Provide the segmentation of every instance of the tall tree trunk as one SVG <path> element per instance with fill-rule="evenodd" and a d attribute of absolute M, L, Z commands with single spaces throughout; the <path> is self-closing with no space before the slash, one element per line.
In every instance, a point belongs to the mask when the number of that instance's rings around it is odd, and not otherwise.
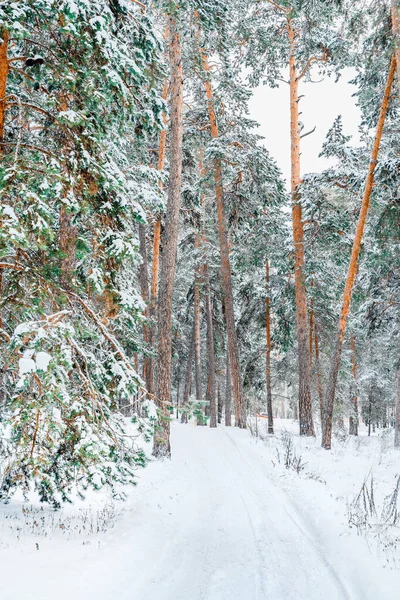
<path fill-rule="evenodd" d="M 208 379 L 209 383 L 208 388 L 208 397 L 210 420 L 210 427 L 213 428 L 217 427 L 216 400 L 216 383 L 215 360 L 214 337 L 211 292 L 207 267 L 205 269 L 205 294 L 206 308 L 207 330 L 207 347 Z"/>
<path fill-rule="evenodd" d="M 5 97 L 6 97 L 7 81 L 9 70 L 8 54 L 9 34 L 7 30 L 1 30 L 0 35 L 3 41 L 0 44 L 0 157 L 2 156 L 4 148 L 3 144 L 4 140 L 5 126 L 6 102 Z M 0 294 L 2 293 L 3 283 L 3 270 L 0 270 Z M 3 328 L 3 321 L 1 311 L 0 314 L 0 328 Z M 0 220 L 0 228 L 2 224 Z"/>
<path fill-rule="evenodd" d="M 291 168 L 292 217 L 294 250 L 294 264 L 296 308 L 298 347 L 299 417 L 300 435 L 307 436 L 314 436 L 314 431 L 312 410 L 309 328 L 307 309 L 307 302 L 304 267 L 304 236 L 301 204 L 298 187 L 301 181 L 300 170 L 300 134 L 299 111 L 299 79 L 296 62 L 296 34 L 291 19 L 288 17 L 288 34 L 290 45 L 289 67 L 290 73 L 290 108 Z"/>
<path fill-rule="evenodd" d="M 320 412 L 321 427 L 323 427 L 324 419 L 324 400 L 322 380 L 321 367 L 320 359 L 319 338 L 319 334 L 317 322 L 314 317 L 314 335 L 315 357 L 315 368 L 317 388 L 317 392 L 319 400 Z"/>
<path fill-rule="evenodd" d="M 184 393 L 182 405 L 182 409 L 181 423 L 188 423 L 188 418 L 187 409 L 189 402 L 190 392 L 192 377 L 192 367 L 194 355 L 195 335 L 194 324 L 193 324 L 190 341 L 188 349 L 188 356 L 186 369 L 185 380 Z"/>
<path fill-rule="evenodd" d="M 310 367 L 311 373 L 312 375 L 313 361 L 313 353 L 314 341 L 313 337 L 314 329 L 314 311 L 312 306 L 312 302 L 311 300 L 311 305 L 309 319 L 309 337 L 310 359 Z"/>
<path fill-rule="evenodd" d="M 172 346 L 171 341 L 172 319 L 172 304 L 179 225 L 179 219 L 181 200 L 182 163 L 183 105 L 183 78 L 180 37 L 177 16 L 174 14 L 169 17 L 170 47 L 171 81 L 171 100 L 170 111 L 171 133 L 170 170 L 168 189 L 168 197 L 165 221 L 165 236 L 163 240 L 163 250 L 161 262 L 158 309 L 158 346 L 157 369 L 157 400 L 160 416 L 159 422 L 155 431 L 153 451 L 154 456 L 170 456 L 170 429 L 169 410 L 170 402 Z"/>
<path fill-rule="evenodd" d="M 139 278 L 141 293 L 143 300 L 146 304 L 145 316 L 148 318 L 150 313 L 149 300 L 149 288 L 148 265 L 147 251 L 146 234 L 146 228 L 144 224 L 140 223 L 139 226 L 139 250 L 142 258 L 142 262 L 139 269 Z M 150 376 L 150 357 L 145 355 L 143 362 L 143 378 L 145 382 L 147 391 L 151 387 Z M 149 326 L 146 323 L 143 328 L 143 335 L 144 341 L 148 346 L 150 338 Z"/>
<path fill-rule="evenodd" d="M 180 396 L 180 372 L 178 372 L 177 379 L 176 399 L 176 417 L 178 420 L 179 416 L 179 412 Z"/>
<path fill-rule="evenodd" d="M 225 426 L 231 426 L 231 401 L 232 389 L 230 369 L 229 358 L 229 352 L 227 349 L 226 362 L 226 379 L 225 402 Z"/>
<path fill-rule="evenodd" d="M 270 278 L 269 261 L 266 259 L 266 380 L 267 402 L 268 426 L 268 434 L 274 434 L 273 420 L 272 399 L 271 376 L 271 330 L 270 307 Z"/>
<path fill-rule="evenodd" d="M 368 407 L 368 436 L 369 438 L 371 434 L 372 416 L 372 408 L 374 400 L 373 393 L 373 388 L 371 384 L 368 395 L 369 404 Z"/>
<path fill-rule="evenodd" d="M 0 44 L 0 142 L 4 141 L 6 106 L 6 95 L 7 81 L 9 70 L 8 54 L 9 34 L 7 30 L 2 30 L 0 34 L 2 41 Z M 0 157 L 3 152 L 3 146 L 1 143 L 0 148 Z"/>
<path fill-rule="evenodd" d="M 216 158 L 214 162 L 214 175 L 217 205 L 218 225 L 221 259 L 222 284 L 224 296 L 226 325 L 227 329 L 230 362 L 235 411 L 235 426 L 242 428 L 246 428 L 246 413 L 242 385 L 239 350 L 235 322 L 231 272 L 227 229 L 224 202 L 222 167 L 220 159 Z M 216 115 L 214 107 L 213 92 L 210 77 L 210 72 L 207 55 L 204 49 L 201 49 L 202 62 L 206 77 L 205 84 L 212 139 L 218 139 L 219 135 Z"/>
<path fill-rule="evenodd" d="M 157 300 L 158 294 L 159 272 L 161 232 L 161 215 L 158 215 L 153 228 L 153 241 L 152 260 L 151 279 L 150 302 L 150 308 L 149 312 L 151 319 L 155 320 L 157 313 Z M 167 115 L 163 112 L 163 123 L 164 127 L 160 133 L 159 143 L 158 162 L 157 168 L 159 172 L 164 169 L 167 137 Z M 154 394 L 155 386 L 155 357 L 150 357 L 148 365 L 148 376 L 147 389 L 150 394 Z M 156 345 L 156 332 L 154 322 L 149 326 L 149 344 L 154 350 Z M 164 101 L 168 98 L 169 82 L 167 78 L 163 83 L 162 97 Z M 166 39 L 168 36 L 168 25 L 165 34 Z M 161 188 L 161 181 L 159 185 Z"/>
<path fill-rule="evenodd" d="M 394 55 L 391 60 L 389 71 L 377 126 L 365 188 L 354 240 L 343 297 L 335 348 L 332 358 L 325 398 L 325 412 L 322 445 L 325 449 L 331 449 L 332 424 L 336 386 L 340 363 L 341 355 L 354 282 L 361 245 L 374 182 L 374 178 L 387 111 L 396 68 L 396 60 Z"/>
<path fill-rule="evenodd" d="M 195 332 L 195 359 L 196 393 L 196 402 L 202 402 L 202 382 L 201 359 L 201 318 L 200 293 L 202 282 L 202 273 L 207 267 L 201 264 L 199 259 L 200 249 L 205 246 L 206 241 L 205 236 L 204 226 L 199 225 L 199 231 L 197 231 L 195 238 L 195 248 L 196 260 L 195 271 L 194 294 L 194 310 Z M 206 171 L 203 164 L 203 158 L 204 152 L 201 146 L 199 160 L 199 172 L 202 177 L 206 177 Z M 205 195 L 202 190 L 201 197 L 201 211 L 204 212 L 205 200 Z M 206 425 L 206 420 L 201 421 L 199 413 L 198 425 Z M 207 405 L 205 408 L 205 415 L 209 414 Z M 209 381 L 207 387 L 207 394 L 209 391 Z"/>
<path fill-rule="evenodd" d="M 196 394 L 196 402 L 202 403 L 202 384 L 201 361 L 201 321 L 200 298 L 200 272 L 199 265 L 196 265 L 195 270 L 194 295 L 194 317 L 195 339 L 195 372 Z M 198 235 L 196 235 L 196 249 L 200 248 L 200 239 Z"/>
<path fill-rule="evenodd" d="M 223 408 L 223 399 L 221 391 L 221 380 L 219 375 L 218 374 L 217 381 L 217 396 L 218 416 L 218 424 L 221 424 L 222 420 Z"/>
<path fill-rule="evenodd" d="M 391 0 L 391 7 L 392 27 L 393 35 L 395 46 L 395 51 L 396 65 L 397 74 L 398 96 L 400 101 L 400 0 Z"/>
<path fill-rule="evenodd" d="M 395 418 L 395 434 L 394 445 L 396 448 L 400 448 L 400 367 L 396 373 L 397 385 L 397 395 L 396 399 Z"/>
<path fill-rule="evenodd" d="M 352 412 L 350 416 L 349 423 L 349 434 L 356 436 L 358 435 L 358 399 L 356 389 L 357 391 L 357 368 L 356 355 L 355 336 L 353 335 L 350 342 L 351 348 L 351 354 L 352 372 L 353 382 L 351 387 L 351 391 L 352 395 L 351 402 L 352 406 L 351 407 Z"/>

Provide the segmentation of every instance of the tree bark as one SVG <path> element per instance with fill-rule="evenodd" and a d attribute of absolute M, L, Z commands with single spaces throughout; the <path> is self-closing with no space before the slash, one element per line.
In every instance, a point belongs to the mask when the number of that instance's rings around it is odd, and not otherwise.
<path fill-rule="evenodd" d="M 319 338 L 319 334 L 317 322 L 314 317 L 314 335 L 315 357 L 315 368 L 317 388 L 317 392 L 319 400 L 320 412 L 321 427 L 323 427 L 324 419 L 324 398 L 322 381 L 321 366 L 320 359 Z"/>
<path fill-rule="evenodd" d="M 396 400 L 395 421 L 395 434 L 394 445 L 396 448 L 400 448 L 400 368 L 399 368 L 396 375 L 397 381 L 397 396 Z"/>
<path fill-rule="evenodd" d="M 290 108 L 291 168 L 292 218 L 294 250 L 294 264 L 296 308 L 298 348 L 299 408 L 299 418 L 300 436 L 314 436 L 314 430 L 312 410 L 309 329 L 307 310 L 307 302 L 304 267 L 305 260 L 304 255 L 304 236 L 301 205 L 298 187 L 301 181 L 300 170 L 300 134 L 299 111 L 299 95 L 298 91 L 299 81 L 296 60 L 296 34 L 291 20 L 288 16 L 288 35 L 290 46 L 289 68 L 290 74 Z"/>
<path fill-rule="evenodd" d="M 226 362 L 226 379 L 225 402 L 225 426 L 232 426 L 231 417 L 231 403 L 232 389 L 230 369 L 229 358 L 229 352 L 227 349 Z"/>
<path fill-rule="evenodd" d="M 6 101 L 5 99 L 6 95 L 7 81 L 9 70 L 8 54 L 9 34 L 7 30 L 3 30 L 0 34 L 3 41 L 0 44 L 0 142 L 4 142 L 6 105 Z M 3 145 L 0 145 L 0 157 L 3 152 Z"/>
<path fill-rule="evenodd" d="M 231 268 L 230 264 L 228 238 L 224 202 L 222 167 L 220 159 L 216 158 L 214 162 L 214 176 L 217 204 L 218 226 L 221 260 L 222 284 L 224 296 L 226 325 L 228 338 L 228 343 L 235 411 L 235 426 L 242 428 L 246 428 L 246 413 L 242 385 L 239 350 L 235 323 Z M 207 55 L 204 49 L 201 50 L 202 63 L 206 76 L 205 84 L 212 139 L 218 139 L 219 134 L 216 115 L 214 107 L 213 91 L 210 79 L 210 72 Z"/>
<path fill-rule="evenodd" d="M 0 158 L 3 154 L 3 145 L 5 129 L 6 102 L 5 97 L 6 97 L 7 81 L 9 70 L 8 54 L 9 34 L 7 30 L 3 30 L 0 34 L 3 40 L 0 46 Z M 3 271 L 0 269 L 0 295 L 3 288 Z M 0 328 L 3 328 L 3 322 L 2 315 L 0 312 Z M 0 220 L 0 227 L 2 224 Z"/>
<path fill-rule="evenodd" d="M 157 314 L 157 300 L 158 294 L 159 272 L 161 232 L 161 215 L 158 215 L 153 228 L 153 240 L 152 263 L 151 278 L 150 307 L 149 314 L 154 322 Z M 164 127 L 160 134 L 159 142 L 158 163 L 157 167 L 158 171 L 164 170 L 167 135 L 167 115 L 163 112 L 163 121 Z M 148 365 L 148 392 L 154 395 L 155 385 L 155 357 L 150 357 Z M 154 323 L 151 323 L 149 330 L 149 344 L 154 349 L 156 345 L 156 333 Z M 169 87 L 169 82 L 166 78 L 163 85 L 162 96 L 163 100 L 167 100 Z M 168 38 L 168 25 L 164 36 Z M 159 185 L 161 188 L 161 181 Z"/>
<path fill-rule="evenodd" d="M 144 224 L 140 223 L 139 226 L 139 250 L 142 258 L 142 262 L 139 269 L 139 279 L 142 299 L 146 304 L 145 315 L 148 319 L 150 313 L 149 300 L 149 288 L 148 265 L 147 253 L 146 232 L 146 228 Z M 142 375 L 148 391 L 151 386 L 150 377 L 150 357 L 145 355 L 143 362 L 143 371 Z M 143 337 L 144 341 L 148 346 L 150 338 L 149 327 L 147 323 L 143 327 Z"/>
<path fill-rule="evenodd" d="M 349 419 L 349 434 L 356 436 L 358 435 L 358 399 L 356 391 L 357 387 L 357 367 L 355 345 L 355 337 L 352 335 L 350 344 L 351 346 L 352 376 L 353 377 L 352 394 L 351 402 L 352 406 L 352 413 Z"/>
<path fill-rule="evenodd" d="M 201 361 L 201 321 L 200 298 L 200 270 L 199 265 L 196 265 L 195 270 L 194 293 L 194 317 L 195 339 L 195 372 L 196 394 L 196 402 L 202 402 L 202 384 Z M 196 235 L 196 242 L 195 240 L 196 249 L 200 248 L 200 240 L 198 235 Z"/>
<path fill-rule="evenodd" d="M 172 305 L 178 236 L 179 230 L 179 219 L 181 200 L 183 113 L 183 78 L 180 36 L 178 28 L 178 17 L 174 14 L 169 17 L 171 79 L 171 100 L 170 111 L 171 133 L 170 168 L 167 205 L 165 221 L 165 236 L 163 240 L 163 246 L 158 301 L 158 346 L 157 369 L 157 400 L 160 416 L 158 425 L 155 430 L 153 452 L 155 456 L 171 456 L 170 439 L 170 426 L 169 411 L 170 403 L 172 346 L 171 341 L 172 319 Z"/>
<path fill-rule="evenodd" d="M 191 384 L 192 376 L 192 367 L 194 355 L 195 338 L 194 323 L 193 325 L 190 342 L 188 350 L 188 355 L 186 371 L 184 393 L 182 407 L 183 409 L 181 417 L 181 423 L 187 423 L 188 421 L 187 408 L 189 401 Z"/>
<path fill-rule="evenodd" d="M 200 293 L 202 282 L 202 273 L 207 272 L 208 266 L 199 262 L 199 257 L 200 249 L 205 248 L 206 242 L 204 223 L 205 195 L 202 190 L 201 199 L 202 225 L 199 225 L 199 230 L 196 234 L 195 239 L 196 262 L 195 271 L 194 302 L 195 325 L 196 329 L 195 352 L 196 388 L 196 398 L 198 402 L 202 402 L 202 383 L 201 360 L 201 321 L 200 298 Z M 199 170 L 201 177 L 205 178 L 207 173 L 203 163 L 204 150 L 202 146 L 199 153 Z M 206 405 L 204 414 L 209 415 L 209 406 Z M 209 394 L 210 388 L 210 383 L 208 379 L 207 384 L 207 394 Z M 206 421 L 204 418 L 203 422 L 198 421 L 198 425 L 205 425 Z"/>
<path fill-rule="evenodd" d="M 217 381 L 217 396 L 218 416 L 218 424 L 221 424 L 222 420 L 223 408 L 223 398 L 221 392 L 221 385 L 220 376 L 218 376 Z"/>
<path fill-rule="evenodd" d="M 206 309 L 207 331 L 207 343 L 208 383 L 209 381 L 208 390 L 208 397 L 210 420 L 210 428 L 217 428 L 216 394 L 216 383 L 215 360 L 214 335 L 213 324 L 212 308 L 211 291 L 210 287 L 207 267 L 205 267 L 205 293 Z"/>
<path fill-rule="evenodd" d="M 351 298 L 362 240 L 374 182 L 374 178 L 387 111 L 396 68 L 396 59 L 393 55 L 391 62 L 377 125 L 374 143 L 360 212 L 355 235 L 343 297 L 335 348 L 332 358 L 325 398 L 325 412 L 322 445 L 326 450 L 331 448 L 332 425 L 335 395 L 337 380 L 339 369 L 342 349 L 350 306 Z"/>
<path fill-rule="evenodd" d="M 270 308 L 270 278 L 269 261 L 266 259 L 266 381 L 267 403 L 268 425 L 268 434 L 274 434 L 273 420 L 272 399 L 271 376 L 271 331 Z"/>
<path fill-rule="evenodd" d="M 400 101 L 400 0 L 391 0 L 391 7 L 392 27 L 395 49 L 396 66 L 397 74 L 398 96 Z"/>

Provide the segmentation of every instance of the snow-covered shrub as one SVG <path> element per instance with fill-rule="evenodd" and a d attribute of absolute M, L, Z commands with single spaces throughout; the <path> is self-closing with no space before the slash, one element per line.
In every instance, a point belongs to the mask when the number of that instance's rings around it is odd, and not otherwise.
<path fill-rule="evenodd" d="M 293 440 L 293 434 L 286 430 L 281 431 L 281 437 L 280 441 L 281 445 L 281 453 L 279 450 L 278 445 L 276 449 L 278 462 L 284 464 L 286 469 L 293 469 L 298 474 L 304 470 L 307 463 L 304 462 L 302 456 L 297 454 L 295 446 Z"/>
<path fill-rule="evenodd" d="M 356 527 L 358 535 L 362 535 L 368 541 L 375 540 L 378 548 L 378 552 L 382 551 L 385 555 L 388 564 L 396 567 L 400 565 L 400 501 L 400 475 L 397 477 L 393 491 L 384 498 L 380 506 L 377 506 L 376 499 L 376 489 L 372 473 L 364 482 L 358 494 L 348 506 L 348 520 L 350 527 Z"/>

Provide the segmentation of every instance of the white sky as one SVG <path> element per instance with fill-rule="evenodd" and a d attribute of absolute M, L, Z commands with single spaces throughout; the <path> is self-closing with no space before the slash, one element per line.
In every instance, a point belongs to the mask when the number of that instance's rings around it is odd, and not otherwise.
<path fill-rule="evenodd" d="M 356 89 L 354 85 L 348 83 L 354 76 L 355 72 L 350 69 L 345 69 L 337 84 L 334 78 L 326 78 L 320 83 L 300 83 L 300 93 L 306 96 L 300 100 L 301 121 L 304 125 L 303 133 L 307 132 L 315 126 L 317 131 L 301 140 L 301 170 L 302 174 L 321 171 L 328 166 L 330 161 L 318 157 L 327 133 L 336 117 L 341 114 L 343 119 L 344 133 L 353 136 L 352 142 L 355 146 L 359 143 L 358 128 L 360 121 L 360 113 L 356 103 L 356 98 L 352 97 Z M 266 138 L 263 143 L 277 162 L 287 182 L 290 182 L 290 139 L 289 86 L 282 82 L 279 88 L 272 89 L 267 86 L 260 86 L 254 90 L 254 94 L 250 102 L 250 116 L 259 123 L 258 133 Z"/>

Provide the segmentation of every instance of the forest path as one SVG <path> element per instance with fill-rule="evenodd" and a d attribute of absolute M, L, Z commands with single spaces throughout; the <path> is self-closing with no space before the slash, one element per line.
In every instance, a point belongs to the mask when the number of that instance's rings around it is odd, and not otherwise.
<path fill-rule="evenodd" d="M 323 484 L 299 478 L 293 471 L 288 473 L 271 461 L 274 452 L 262 442 L 251 438 L 250 432 L 222 426 L 214 429 L 172 422 L 172 460 L 152 461 L 146 469 L 138 472 L 138 487 L 122 505 L 112 527 L 85 542 L 79 535 L 64 539 L 52 531 L 45 537 L 6 542 L 4 535 L 11 521 L 6 519 L 3 526 L 3 546 L 0 542 L 0 573 L 8 573 L 8 577 L 0 577 L 0 600 L 171 600 L 398 600 L 398 577 L 395 572 L 382 569 L 368 552 L 365 542 L 360 538 L 348 535 L 343 524 L 344 504 L 337 504 Z"/>
<path fill-rule="evenodd" d="M 155 522 L 152 516 L 154 507 L 144 511 L 139 541 L 150 548 L 142 554 L 142 569 L 133 561 L 132 570 L 141 573 L 137 579 L 132 571 L 124 586 L 124 593 L 118 594 L 115 589 L 107 598 L 118 600 L 293 600 L 342 600 L 395 599 L 397 592 L 378 587 L 359 557 L 355 557 L 337 530 L 331 538 L 323 531 L 318 531 L 311 517 L 299 511 L 284 492 L 271 482 L 272 463 L 267 464 L 247 432 L 223 427 L 212 429 L 174 423 L 172 429 L 173 460 L 164 463 L 166 478 L 159 482 L 153 481 L 161 515 Z"/>

